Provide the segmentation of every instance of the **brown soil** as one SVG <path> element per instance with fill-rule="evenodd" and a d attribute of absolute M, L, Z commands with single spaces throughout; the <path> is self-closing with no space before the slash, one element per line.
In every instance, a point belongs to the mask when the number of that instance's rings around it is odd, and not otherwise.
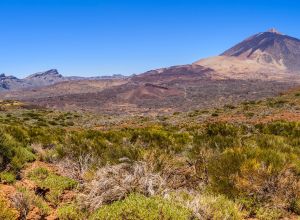
<path fill-rule="evenodd" d="M 33 192 L 36 186 L 34 182 L 26 178 L 27 174 L 31 171 L 37 168 L 42 167 L 43 167 L 49 170 L 58 174 L 62 175 L 59 171 L 59 170 L 56 166 L 52 164 L 48 164 L 40 161 L 36 161 L 32 163 L 27 165 L 22 171 L 21 176 L 21 180 L 17 181 L 14 185 L 8 185 L 0 184 L 0 195 L 7 199 L 8 201 L 12 201 L 12 200 L 18 191 L 17 189 L 21 187 L 29 190 Z M 38 220 L 42 219 L 42 215 L 41 217 L 39 213 L 40 213 L 38 208 L 36 207 L 32 207 L 28 214 L 26 219 L 29 220 Z M 71 201 L 76 197 L 76 193 L 72 191 L 65 191 L 63 195 L 62 196 L 62 203 L 66 203 Z M 56 211 L 56 209 L 53 205 L 46 201 L 45 202 L 47 203 L 51 210 L 49 215 L 44 219 L 49 220 L 54 220 L 58 219 Z"/>

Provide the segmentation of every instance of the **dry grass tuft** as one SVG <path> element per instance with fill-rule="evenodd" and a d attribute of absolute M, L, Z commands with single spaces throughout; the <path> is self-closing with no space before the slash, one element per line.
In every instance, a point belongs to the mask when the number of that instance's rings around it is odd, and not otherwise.
<path fill-rule="evenodd" d="M 224 196 L 220 195 L 216 196 L 203 193 L 200 193 L 196 191 L 182 190 L 175 190 L 175 191 L 164 194 L 164 198 L 180 204 L 192 211 L 193 215 L 198 219 L 210 219 L 239 220 L 244 219 L 246 213 L 241 211 L 241 206 L 228 199 Z"/>
<path fill-rule="evenodd" d="M 97 159 L 90 154 L 86 154 L 84 155 L 80 155 L 76 161 L 67 157 L 60 161 L 59 160 L 58 166 L 61 173 L 65 173 L 65 176 L 76 180 L 81 183 L 84 182 L 85 176 L 88 172 L 92 171 L 92 165 L 96 163 Z"/>
<path fill-rule="evenodd" d="M 28 215 L 30 208 L 30 203 L 28 199 L 28 198 L 25 197 L 23 193 L 19 193 L 19 192 L 15 194 L 12 199 L 12 202 L 15 208 L 19 211 L 20 215 L 20 219 L 26 219 L 27 214 Z"/>
<path fill-rule="evenodd" d="M 139 162 L 132 163 L 134 164 L 124 163 L 112 166 L 107 166 L 100 169 L 96 172 L 94 180 L 88 183 L 84 184 L 85 191 L 81 197 L 82 203 L 83 205 L 91 210 L 94 210 L 105 204 L 108 204 L 118 200 L 124 199 L 127 195 L 133 192 L 137 192 L 149 196 L 155 195 L 160 193 L 166 189 L 166 183 L 164 179 L 158 174 L 154 174 L 151 170 L 145 163 Z"/>

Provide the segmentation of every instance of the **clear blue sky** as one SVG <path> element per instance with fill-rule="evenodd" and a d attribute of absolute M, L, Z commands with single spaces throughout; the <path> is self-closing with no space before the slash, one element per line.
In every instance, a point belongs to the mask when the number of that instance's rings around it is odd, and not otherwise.
<path fill-rule="evenodd" d="M 113 74 L 126 74 L 139 73 L 150 69 L 174 65 L 190 63 L 204 57 L 216 55 L 252 34 L 275 27 L 284 33 L 300 38 L 300 2 L 295 0 L 172 0 L 0 0 L 0 72 L 11 74 L 21 77 L 36 72 L 56 68 L 64 75 L 78 75 L 87 76 Z"/>

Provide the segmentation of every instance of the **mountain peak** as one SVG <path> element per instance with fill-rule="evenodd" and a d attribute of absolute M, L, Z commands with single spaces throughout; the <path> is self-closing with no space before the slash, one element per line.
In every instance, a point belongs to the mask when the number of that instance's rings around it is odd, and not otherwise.
<path fill-rule="evenodd" d="M 244 59 L 250 59 L 255 61 L 261 64 L 269 64 L 274 66 L 277 68 L 287 70 L 294 72 L 300 72 L 300 40 L 296 38 L 285 35 L 280 34 L 274 27 L 267 32 L 260 33 L 253 36 L 243 41 L 221 54 L 223 56 L 238 57 Z"/>
<path fill-rule="evenodd" d="M 56 69 L 50 69 L 50 70 L 43 72 L 39 72 L 31 75 L 25 78 L 28 78 L 26 79 L 41 77 L 53 77 L 62 78 L 62 75 L 60 74 L 59 73 Z"/>
<path fill-rule="evenodd" d="M 282 35 L 281 32 L 280 32 L 276 29 L 274 28 L 272 28 L 267 31 L 267 32 L 271 33 L 278 34 Z"/>
<path fill-rule="evenodd" d="M 27 83 L 29 86 L 30 87 L 38 87 L 50 85 L 67 80 L 55 69 L 50 69 L 50 70 L 43 72 L 39 72 L 31 75 L 23 79 L 23 81 Z"/>

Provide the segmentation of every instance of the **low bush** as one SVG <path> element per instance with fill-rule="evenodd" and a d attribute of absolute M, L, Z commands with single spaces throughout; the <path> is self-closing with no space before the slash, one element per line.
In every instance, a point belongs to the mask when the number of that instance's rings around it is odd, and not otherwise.
<path fill-rule="evenodd" d="M 278 220 L 283 218 L 284 216 L 284 214 L 282 210 L 274 208 L 266 208 L 262 207 L 258 209 L 256 216 L 259 220 Z"/>
<path fill-rule="evenodd" d="M 25 138 L 18 136 L 18 134 L 23 132 L 18 132 L 10 134 L 10 132 L 13 132 L 19 130 L 17 129 L 11 129 L 11 127 L 5 127 L 1 129 L 0 130 L 0 171 L 5 169 L 8 171 L 16 172 L 22 168 L 27 162 L 33 161 L 35 160 L 35 156 L 25 144 L 26 144 Z"/>
<path fill-rule="evenodd" d="M 294 199 L 296 200 L 292 201 L 291 206 L 291 210 L 298 215 L 300 215 L 300 199 Z"/>
<path fill-rule="evenodd" d="M 200 209 L 198 212 L 204 214 L 202 214 L 205 219 L 222 220 L 239 220 L 243 219 L 244 215 L 245 214 L 241 211 L 241 207 L 225 197 L 226 196 L 219 195 L 221 196 L 204 195 L 200 197 L 199 201 L 199 205 Z"/>
<path fill-rule="evenodd" d="M 281 210 L 289 210 L 292 204 L 291 202 L 300 197 L 300 191 L 299 189 L 300 179 L 296 171 L 293 167 L 297 166 L 292 159 L 290 161 L 291 155 L 288 153 L 281 152 L 277 149 L 245 147 L 243 148 L 235 148 L 226 150 L 222 154 L 213 156 L 208 163 L 208 172 L 210 184 L 209 186 L 214 192 L 224 194 L 234 199 L 243 198 L 243 202 L 247 209 L 255 213 L 259 207 L 263 207 L 268 204 Z"/>
<path fill-rule="evenodd" d="M 51 209 L 43 199 L 42 197 L 38 196 L 33 192 L 25 188 L 19 188 L 17 193 L 15 193 L 12 199 L 13 204 L 15 208 L 19 211 L 19 219 L 27 219 L 27 218 L 29 214 L 30 210 L 35 210 L 35 214 L 41 218 L 42 219 L 43 219 L 50 214 Z"/>
<path fill-rule="evenodd" d="M 10 172 L 2 172 L 1 171 L 0 176 L 1 183 L 7 184 L 11 184 L 15 182 L 16 180 L 16 178 L 15 174 L 14 174 Z"/>
<path fill-rule="evenodd" d="M 176 202 L 182 205 L 192 211 L 196 219 L 202 219 L 225 220 L 240 220 L 245 218 L 246 214 L 242 209 L 242 206 L 230 200 L 222 195 L 212 195 L 205 193 L 201 193 L 193 191 L 176 191 L 170 193 L 164 196 L 169 200 Z"/>
<path fill-rule="evenodd" d="M 0 195 L 0 219 L 7 220 L 5 219 L 10 220 L 16 220 L 18 218 L 18 214 L 16 210 L 10 207 L 8 201 Z"/>
<path fill-rule="evenodd" d="M 135 219 L 154 220 L 158 219 L 173 220 L 185 220 L 192 219 L 192 215 L 191 211 L 176 203 L 165 200 L 159 197 L 152 197 L 148 198 L 142 195 L 136 194 L 131 194 L 124 200 L 115 202 L 110 205 L 103 206 L 93 214 L 90 218 L 90 220 L 102 220 L 129 219 L 133 220 Z"/>
<path fill-rule="evenodd" d="M 260 131 L 266 134 L 278 135 L 282 136 L 293 137 L 299 137 L 300 135 L 300 123 L 298 122 L 291 122 L 281 121 L 278 121 L 274 122 L 266 124 L 261 124 L 257 125 L 257 129 L 258 127 Z"/>
<path fill-rule="evenodd" d="M 57 175 L 58 174 L 53 173 L 48 170 L 44 168 L 36 168 L 28 174 L 28 177 L 36 183 L 38 187 L 42 188 L 49 189 L 49 193 L 46 194 L 46 198 L 54 204 L 57 205 L 64 190 L 67 190 L 75 188 L 77 184 L 77 182 L 69 178 Z"/>
<path fill-rule="evenodd" d="M 129 194 L 134 192 L 138 192 L 145 195 L 154 195 L 160 192 L 165 189 L 165 182 L 159 174 L 153 174 L 147 165 L 143 163 L 136 163 L 132 164 L 122 163 L 122 164 L 111 166 L 107 166 L 98 170 L 94 178 L 91 182 L 86 182 L 84 185 L 85 190 L 81 196 L 81 203 L 84 207 L 90 210 L 95 210 L 103 205 L 111 203 L 115 201 L 123 199 Z"/>
<path fill-rule="evenodd" d="M 59 207 L 58 207 L 57 211 L 57 215 L 60 220 L 81 220 L 86 218 L 84 213 L 80 210 L 76 204 L 72 203 L 70 204 L 65 204 Z"/>

